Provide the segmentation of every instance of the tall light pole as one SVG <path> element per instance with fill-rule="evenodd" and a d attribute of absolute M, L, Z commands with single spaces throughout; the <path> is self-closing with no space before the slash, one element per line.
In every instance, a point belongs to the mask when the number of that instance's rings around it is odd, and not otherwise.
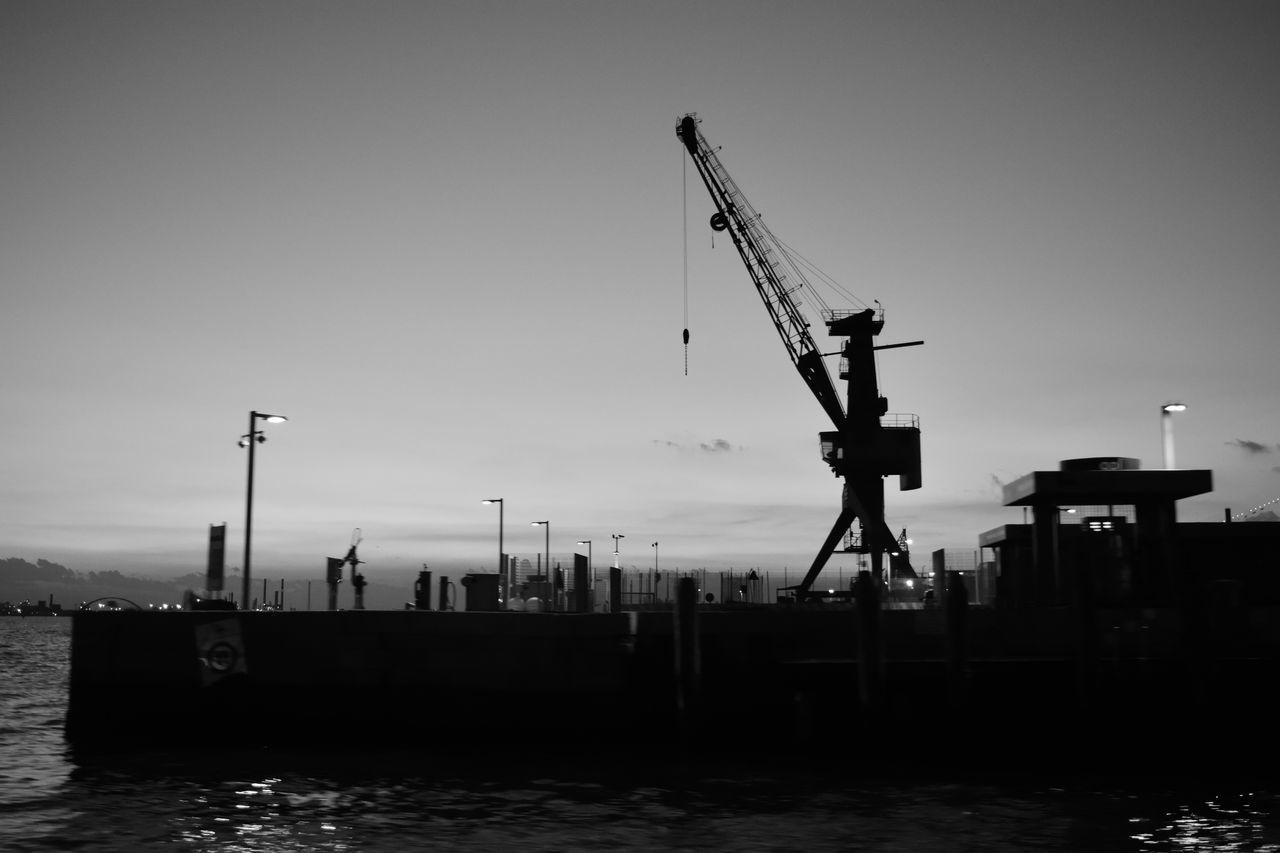
<path fill-rule="evenodd" d="M 240 446 L 248 448 L 248 468 L 246 502 L 246 515 L 244 539 L 244 553 L 242 575 L 242 598 L 241 609 L 250 610 L 251 539 L 255 452 L 255 445 L 266 441 L 266 437 L 257 426 L 257 421 L 261 420 L 271 423 L 282 423 L 288 419 L 283 416 L 250 411 L 249 416 L 249 430 L 239 441 Z"/>
<path fill-rule="evenodd" d="M 531 526 L 543 526 L 545 529 L 545 564 L 544 568 L 545 576 L 549 584 L 549 589 L 551 588 L 550 584 L 552 580 L 551 569 L 549 557 L 549 520 L 531 522 Z"/>
<path fill-rule="evenodd" d="M 614 568 L 620 568 L 619 559 L 619 553 L 620 555 L 618 539 L 625 538 L 623 534 L 613 534 L 611 535 L 614 540 L 614 555 L 615 559 Z"/>
<path fill-rule="evenodd" d="M 594 585 L 595 580 L 594 575 L 594 571 L 592 563 L 592 540 L 580 540 L 576 543 L 579 545 L 586 545 L 588 548 L 588 559 L 589 575 L 591 578 L 591 583 Z"/>
<path fill-rule="evenodd" d="M 1161 407 L 1162 434 L 1163 444 L 1163 461 L 1165 469 L 1171 469 L 1175 467 L 1172 425 L 1172 413 L 1185 411 L 1188 407 L 1180 402 L 1168 402 Z"/>
<path fill-rule="evenodd" d="M 507 575 L 503 537 L 504 533 L 504 500 L 500 498 L 496 499 L 488 499 L 482 500 L 481 504 L 488 505 L 497 504 L 499 507 L 499 550 L 498 573 L 500 577 Z M 514 586 L 515 578 L 511 576 L 508 580 L 509 589 Z"/>
<path fill-rule="evenodd" d="M 658 542 L 656 541 L 651 544 L 654 550 L 655 560 L 655 575 L 658 571 Z"/>

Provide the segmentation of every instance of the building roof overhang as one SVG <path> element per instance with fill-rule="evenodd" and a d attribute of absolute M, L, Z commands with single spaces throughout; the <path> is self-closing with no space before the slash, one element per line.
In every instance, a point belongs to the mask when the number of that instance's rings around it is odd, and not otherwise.
<path fill-rule="evenodd" d="M 1035 471 L 1003 487 L 1004 506 L 1139 504 L 1187 498 L 1212 491 L 1212 471 L 1203 469 L 1175 469 L 1171 470 L 1098 470 L 1076 471 Z"/>

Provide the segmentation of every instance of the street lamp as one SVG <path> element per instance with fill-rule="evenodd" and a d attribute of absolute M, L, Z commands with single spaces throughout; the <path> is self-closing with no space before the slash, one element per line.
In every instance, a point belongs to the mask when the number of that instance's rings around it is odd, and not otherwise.
<path fill-rule="evenodd" d="M 614 568 L 620 568 L 619 561 L 619 547 L 618 540 L 626 537 L 622 534 L 613 534 L 611 535 L 614 540 L 615 545 L 614 550 L 615 561 Z"/>
<path fill-rule="evenodd" d="M 658 542 L 656 541 L 651 544 L 654 549 L 655 559 L 655 575 L 658 571 Z"/>
<path fill-rule="evenodd" d="M 241 609 L 248 610 L 250 606 L 251 540 L 255 450 L 257 444 L 265 442 L 266 438 L 262 431 L 257 428 L 257 421 L 261 420 L 270 423 L 282 423 L 288 419 L 283 416 L 250 411 L 249 416 L 249 431 L 240 438 L 239 445 L 248 448 L 248 466 L 243 568 L 242 573 L 242 600 Z"/>
<path fill-rule="evenodd" d="M 588 558 L 589 574 L 593 587 L 595 582 L 594 571 L 592 563 L 592 540 L 580 540 L 575 544 L 582 545 L 586 545 L 588 548 Z"/>
<path fill-rule="evenodd" d="M 551 583 L 552 579 L 549 555 L 549 520 L 531 522 L 531 526 L 543 526 L 545 530 L 545 563 L 544 570 L 545 576 L 548 582 L 548 596 L 551 596 L 552 585 Z"/>
<path fill-rule="evenodd" d="M 499 507 L 499 551 L 498 572 L 500 577 L 507 575 L 503 537 L 504 523 L 504 500 L 500 498 L 498 499 L 486 499 L 481 501 L 482 504 L 487 505 L 497 504 Z M 514 587 L 515 578 L 511 577 L 508 581 L 509 587 Z"/>
<path fill-rule="evenodd" d="M 1172 413 L 1185 411 L 1188 407 L 1180 402 L 1168 402 L 1161 407 L 1163 448 L 1163 460 L 1165 469 L 1174 469 L 1174 451 L 1172 427 Z"/>

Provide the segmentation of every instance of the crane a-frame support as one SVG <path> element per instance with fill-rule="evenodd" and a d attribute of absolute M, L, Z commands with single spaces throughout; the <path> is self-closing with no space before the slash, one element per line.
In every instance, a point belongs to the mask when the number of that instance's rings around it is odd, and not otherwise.
<path fill-rule="evenodd" d="M 920 487 L 919 425 L 914 416 L 899 416 L 886 424 L 887 400 L 880 395 L 876 379 L 874 338 L 883 328 L 883 312 L 870 309 L 842 314 L 827 312 L 828 333 L 843 338 L 841 379 L 847 379 L 846 406 L 842 404 L 820 351 L 809 332 L 809 324 L 791 295 L 801 285 L 789 285 L 779 265 L 783 253 L 732 180 L 714 150 L 708 146 L 692 113 L 679 121 L 677 131 L 718 210 L 711 220 L 713 230 L 728 232 L 793 363 L 836 429 L 821 434 L 823 458 L 844 482 L 841 512 L 794 595 L 799 599 L 807 597 L 817 577 L 856 518 L 862 525 L 862 550 L 871 554 L 873 576 L 878 584 L 883 576 L 883 554 L 897 551 L 897 540 L 884 522 L 884 476 L 897 472 L 903 490 Z"/>
<path fill-rule="evenodd" d="M 870 555 L 872 575 L 878 583 L 883 576 L 883 554 L 897 552 L 897 540 L 884 522 L 884 475 L 898 472 L 903 488 L 919 487 L 919 430 L 916 418 L 899 416 L 886 425 L 887 399 L 880 395 L 877 380 L 874 339 L 883 327 L 882 313 L 870 309 L 841 316 L 834 315 L 826 321 L 830 335 L 845 337 L 841 350 L 842 363 L 841 378 L 847 379 L 846 418 L 836 431 L 821 433 L 824 460 L 844 482 L 841 511 L 831 531 L 796 590 L 797 598 L 804 598 L 855 518 L 862 524 L 861 550 Z"/>

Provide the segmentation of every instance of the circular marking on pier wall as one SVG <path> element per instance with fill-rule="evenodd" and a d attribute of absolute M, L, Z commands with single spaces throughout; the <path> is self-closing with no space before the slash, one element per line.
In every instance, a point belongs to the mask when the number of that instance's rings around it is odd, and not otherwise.
<path fill-rule="evenodd" d="M 216 672 L 223 673 L 231 671 L 239 660 L 239 650 L 229 642 L 221 641 L 208 648 L 207 657 L 209 667 Z"/>

